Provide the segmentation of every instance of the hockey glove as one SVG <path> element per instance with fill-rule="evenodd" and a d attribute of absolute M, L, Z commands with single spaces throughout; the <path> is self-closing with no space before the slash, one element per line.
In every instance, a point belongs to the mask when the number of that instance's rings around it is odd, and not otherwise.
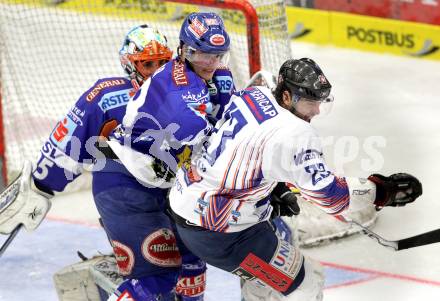
<path fill-rule="evenodd" d="M 35 186 L 31 176 L 32 166 L 30 162 L 26 161 L 23 168 L 21 175 L 4 190 L 0 196 L 0 233 L 5 234 L 11 233 L 19 224 L 23 224 L 28 231 L 31 231 L 37 228 L 43 220 L 51 206 L 50 199 L 52 195 L 42 191 Z"/>
<path fill-rule="evenodd" d="M 160 160 L 156 158 L 154 158 L 154 161 L 152 166 L 155 173 L 158 178 L 163 179 L 167 182 L 169 182 L 175 178 L 175 174 L 167 165 L 167 164 Z"/>
<path fill-rule="evenodd" d="M 295 194 L 285 185 L 286 184 L 281 182 L 277 184 L 277 185 L 270 195 L 271 199 L 270 203 L 273 207 L 272 218 L 279 216 L 288 216 L 290 217 L 294 215 L 298 215 L 300 212 L 300 208 L 297 202 L 297 198 Z"/>
<path fill-rule="evenodd" d="M 376 184 L 376 197 L 374 204 L 378 210 L 386 206 L 404 206 L 409 203 L 414 202 L 422 193 L 422 185 L 419 180 L 410 174 L 402 173 L 391 174 L 389 177 L 378 174 L 374 174 L 368 177 L 368 179 Z"/>

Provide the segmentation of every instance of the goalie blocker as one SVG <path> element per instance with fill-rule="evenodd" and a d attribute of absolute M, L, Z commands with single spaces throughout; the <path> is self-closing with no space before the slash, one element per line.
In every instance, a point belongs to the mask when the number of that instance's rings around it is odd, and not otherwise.
<path fill-rule="evenodd" d="M 11 234 L 19 225 L 23 225 L 28 231 L 33 231 L 39 226 L 49 210 L 51 206 L 50 200 L 53 196 L 53 194 L 42 191 L 36 187 L 31 176 L 32 166 L 30 162 L 26 161 L 21 173 L 3 192 L 0 196 L 0 234 Z"/>

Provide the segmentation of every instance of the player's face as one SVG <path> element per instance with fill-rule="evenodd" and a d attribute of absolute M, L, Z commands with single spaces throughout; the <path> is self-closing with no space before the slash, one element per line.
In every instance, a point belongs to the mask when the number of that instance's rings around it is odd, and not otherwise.
<path fill-rule="evenodd" d="M 218 54 L 206 53 L 193 49 L 189 47 L 186 47 L 183 53 L 185 58 L 190 62 L 195 72 L 202 78 L 206 80 L 212 79 L 213 75 L 217 68 L 221 65 L 226 65 L 228 60 L 228 53 L 222 53 Z"/>
<path fill-rule="evenodd" d="M 302 98 L 294 104 L 295 112 L 296 115 L 302 119 L 308 122 L 310 122 L 312 118 L 320 114 L 320 104 L 322 104 L 318 101 L 309 100 L 305 98 Z"/>
<path fill-rule="evenodd" d="M 144 79 L 145 80 L 149 78 L 157 69 L 167 62 L 167 60 L 161 60 L 159 61 L 156 60 L 152 61 L 140 61 L 136 62 L 136 67 L 137 71 L 141 74 Z"/>

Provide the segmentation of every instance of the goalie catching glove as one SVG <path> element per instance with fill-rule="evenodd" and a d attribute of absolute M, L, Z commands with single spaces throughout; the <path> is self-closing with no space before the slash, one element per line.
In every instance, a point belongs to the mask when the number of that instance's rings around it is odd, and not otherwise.
<path fill-rule="evenodd" d="M 402 173 L 391 174 L 389 177 L 378 174 L 374 174 L 368 177 L 368 179 L 376 184 L 376 197 L 374 203 L 375 204 L 377 211 L 386 206 L 404 206 L 409 203 L 414 202 L 418 197 L 422 195 L 422 185 L 419 180 L 410 174 Z"/>
<path fill-rule="evenodd" d="M 0 196 L 0 234 L 10 234 L 18 225 L 23 224 L 28 231 L 31 231 L 37 228 L 45 217 L 51 206 L 50 198 L 54 195 L 39 190 L 35 185 L 31 176 L 32 166 L 30 162 L 26 161 L 20 176 L 7 187 Z"/>
<path fill-rule="evenodd" d="M 300 212 L 300 208 L 297 202 L 297 198 L 295 194 L 287 187 L 285 183 L 279 182 L 272 192 L 270 196 L 271 200 L 270 202 L 273 208 L 272 214 L 272 218 L 280 216 L 288 216 L 290 217 L 294 215 L 298 215 Z"/>

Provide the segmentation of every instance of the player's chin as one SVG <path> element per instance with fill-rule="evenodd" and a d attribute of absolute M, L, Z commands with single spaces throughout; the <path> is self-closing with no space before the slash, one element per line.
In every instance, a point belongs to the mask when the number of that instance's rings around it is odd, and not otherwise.
<path fill-rule="evenodd" d="M 213 76 L 216 69 L 201 69 L 199 73 L 199 76 L 206 80 L 211 80 Z"/>

